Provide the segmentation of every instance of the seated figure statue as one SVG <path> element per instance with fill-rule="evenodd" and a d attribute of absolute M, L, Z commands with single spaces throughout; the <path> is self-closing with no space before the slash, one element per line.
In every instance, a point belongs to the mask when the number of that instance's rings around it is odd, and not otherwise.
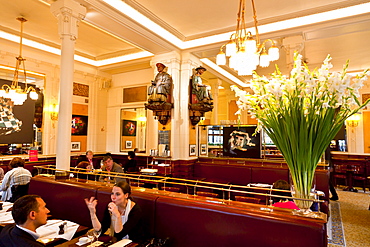
<path fill-rule="evenodd" d="M 206 71 L 206 68 L 205 68 L 201 66 L 195 69 L 196 73 L 193 75 L 192 80 L 192 91 L 191 93 L 196 95 L 197 98 L 199 103 L 202 103 L 211 104 L 211 100 L 213 100 L 213 98 L 210 91 L 211 91 L 211 87 L 202 83 L 201 75 Z"/>
<path fill-rule="evenodd" d="M 158 72 L 158 73 L 155 78 L 148 90 L 148 100 L 149 104 L 157 102 L 161 103 L 163 102 L 167 102 L 168 96 L 169 98 L 172 82 L 172 77 L 166 72 L 163 70 L 167 67 L 165 65 L 161 63 L 157 63 L 156 65 Z"/>

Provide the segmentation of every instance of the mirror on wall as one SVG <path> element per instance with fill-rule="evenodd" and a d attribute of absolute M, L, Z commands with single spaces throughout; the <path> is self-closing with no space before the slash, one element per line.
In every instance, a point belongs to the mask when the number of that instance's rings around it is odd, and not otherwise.
<path fill-rule="evenodd" d="M 28 96 L 24 102 L 16 104 L 6 97 L 0 96 L 0 155 L 27 154 L 29 150 L 35 150 L 42 151 L 42 139 L 43 115 L 44 103 L 43 90 L 46 78 L 44 74 L 32 71 L 27 71 L 27 87 L 32 86 L 38 95 L 38 100 L 33 100 Z M 19 79 L 14 81 L 15 68 L 3 65 L 0 65 L 0 89 L 8 89 L 13 86 L 13 81 L 18 83 L 18 87 L 25 89 L 25 83 L 24 73 L 16 73 Z"/>
<path fill-rule="evenodd" d="M 121 136 L 120 151 L 126 152 L 130 151 L 141 152 L 145 152 L 146 146 L 146 111 L 144 107 L 140 108 L 121 108 L 121 115 L 120 119 L 121 123 L 121 129 L 120 134 Z"/>

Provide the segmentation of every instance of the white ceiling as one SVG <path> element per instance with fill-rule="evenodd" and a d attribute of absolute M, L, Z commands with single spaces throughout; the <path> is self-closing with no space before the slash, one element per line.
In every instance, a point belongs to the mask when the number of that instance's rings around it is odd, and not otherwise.
<path fill-rule="evenodd" d="M 95 60 L 99 60 L 144 51 L 148 51 L 155 55 L 172 51 L 181 51 L 178 47 L 151 30 L 112 7 L 102 0 L 75 0 L 87 7 L 87 14 L 85 20 L 79 25 L 78 36 L 76 43 L 76 54 Z M 289 59 L 286 42 L 302 37 L 302 45 L 298 46 L 309 65 L 319 65 L 329 52 L 332 56 L 334 65 L 342 65 L 347 59 L 351 60 L 350 69 L 355 70 L 370 66 L 370 50 L 367 43 L 370 36 L 370 8 L 366 13 L 358 16 L 342 18 L 335 21 L 329 21 L 281 31 L 262 34 L 261 39 L 272 38 L 277 41 L 281 49 L 281 58 L 278 62 L 279 66 L 284 70 Z M 193 40 L 201 37 L 233 31 L 236 24 L 236 17 L 239 0 L 188 0 L 184 1 L 172 0 L 121 0 L 129 5 L 183 41 Z M 20 26 L 15 17 L 22 16 L 29 20 L 24 25 L 25 38 L 40 42 L 59 49 L 61 42 L 59 37 L 57 20 L 50 11 L 50 5 L 55 0 L 0 0 L 0 31 L 18 35 Z M 275 0 L 255 0 L 258 22 L 261 25 L 284 20 L 369 2 L 361 0 Z M 149 58 L 101 67 L 106 72 L 117 73 L 125 70 L 149 66 Z M 200 58 L 206 57 L 213 60 L 221 45 L 227 41 L 200 46 L 187 49 Z M 247 0 L 245 16 L 248 28 L 252 26 L 251 2 Z M 260 69 L 260 73 L 267 73 L 272 69 Z"/>

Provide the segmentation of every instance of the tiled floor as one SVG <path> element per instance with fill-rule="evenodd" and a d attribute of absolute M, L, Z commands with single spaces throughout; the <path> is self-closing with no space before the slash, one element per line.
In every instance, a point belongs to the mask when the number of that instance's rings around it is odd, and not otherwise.
<path fill-rule="evenodd" d="M 344 233 L 346 242 L 346 247 L 370 247 L 370 212 L 369 208 L 370 200 L 370 194 L 368 190 L 365 194 L 361 189 L 358 193 L 352 192 L 343 191 L 340 189 L 338 189 L 339 200 L 342 217 L 342 221 L 344 229 Z M 333 247 L 336 245 L 328 245 Z"/>

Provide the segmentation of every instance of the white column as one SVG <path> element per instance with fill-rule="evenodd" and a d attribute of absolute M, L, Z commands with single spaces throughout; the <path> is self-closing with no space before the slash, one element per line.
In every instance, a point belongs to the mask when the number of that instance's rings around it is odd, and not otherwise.
<path fill-rule="evenodd" d="M 199 66 L 201 63 L 198 59 L 189 53 L 183 53 L 182 56 L 180 77 L 178 93 L 179 105 L 177 109 L 178 113 L 175 117 L 176 123 L 176 130 L 174 138 L 176 155 L 175 159 L 180 159 L 185 160 L 189 159 L 189 136 L 191 125 L 189 117 L 189 111 L 188 107 L 189 103 L 189 94 L 190 78 L 193 73 L 193 69 Z"/>
<path fill-rule="evenodd" d="M 156 64 L 160 63 L 164 64 L 167 68 L 167 73 L 171 76 L 173 81 L 172 92 L 172 101 L 175 107 L 171 111 L 171 117 L 170 124 L 171 122 L 170 141 L 170 150 L 172 158 L 177 157 L 176 144 L 177 128 L 176 123 L 179 102 L 179 84 L 180 60 L 180 55 L 176 52 L 172 52 L 164 54 L 158 55 L 153 58 L 151 62 L 153 69 L 154 74 L 153 79 L 157 73 L 157 69 Z M 154 121 L 155 124 L 148 129 L 148 133 L 154 133 L 151 131 L 155 131 L 155 135 L 151 138 L 152 140 L 146 143 L 151 147 L 155 146 L 155 149 L 158 149 L 158 121 Z"/>
<path fill-rule="evenodd" d="M 216 125 L 219 123 L 218 118 L 218 112 L 219 94 L 219 86 L 222 86 L 222 82 L 219 78 L 215 79 L 209 80 L 209 82 L 211 85 L 213 100 L 213 105 L 214 107 L 212 111 L 212 115 L 211 124 Z"/>
<path fill-rule="evenodd" d="M 58 0 L 51 5 L 51 11 L 58 19 L 59 34 L 62 40 L 61 51 L 61 61 L 59 99 L 59 112 L 57 137 L 56 158 L 56 165 L 57 169 L 69 170 L 70 166 L 71 133 L 72 100 L 73 90 L 74 58 L 75 41 L 77 38 L 78 28 L 78 24 L 85 16 L 86 12 L 86 8 L 72 0 Z"/>

